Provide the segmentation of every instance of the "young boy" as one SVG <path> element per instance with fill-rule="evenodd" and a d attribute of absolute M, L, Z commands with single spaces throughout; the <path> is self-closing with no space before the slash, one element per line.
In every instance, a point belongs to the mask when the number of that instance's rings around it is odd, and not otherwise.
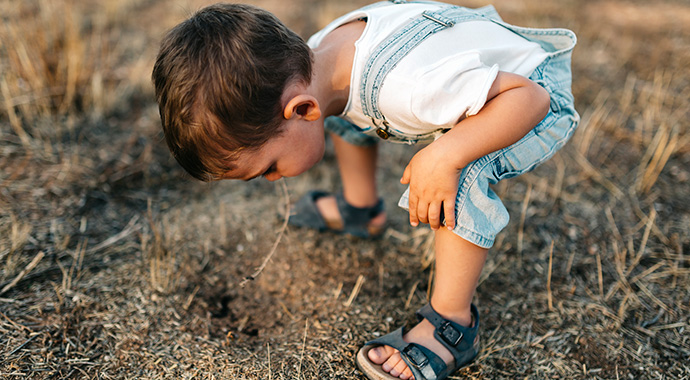
<path fill-rule="evenodd" d="M 562 29 L 526 29 L 505 24 L 490 6 L 475 10 L 434 2 L 389 1 L 373 4 L 339 18 L 312 37 L 307 44 L 267 12 L 248 5 L 221 4 L 205 8 L 169 32 L 162 44 L 153 75 L 166 140 L 177 161 L 193 176 L 204 181 L 264 177 L 272 181 L 301 174 L 320 160 L 324 152 L 324 125 L 332 133 L 343 185 L 342 195 L 313 192 L 298 201 L 291 223 L 368 237 L 381 231 L 386 218 L 375 187 L 376 141 L 384 140 L 407 143 L 430 142 L 410 160 L 402 175 L 401 183 L 410 185 L 398 204 L 409 210 L 410 224 L 428 223 L 435 232 L 436 255 L 434 289 L 430 302 L 418 312 L 420 323 L 408 330 L 401 329 L 367 344 L 357 353 L 357 364 L 369 379 L 444 379 L 476 358 L 479 317 L 472 300 L 485 259 L 497 233 L 508 223 L 508 212 L 489 185 L 532 169 L 555 153 L 568 139 L 579 122 L 570 88 L 570 54 L 576 40 L 572 32 Z"/>

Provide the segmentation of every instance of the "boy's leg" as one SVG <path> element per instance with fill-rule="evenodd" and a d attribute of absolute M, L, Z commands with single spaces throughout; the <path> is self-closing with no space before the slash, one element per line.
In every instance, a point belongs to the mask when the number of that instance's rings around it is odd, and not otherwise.
<path fill-rule="evenodd" d="M 434 309 L 443 317 L 465 326 L 473 325 L 471 314 L 471 304 L 483 266 L 485 262 L 488 250 L 473 244 L 444 228 L 435 231 L 435 275 L 431 303 Z M 387 371 L 393 376 L 399 376 L 403 379 L 409 379 L 412 375 L 396 349 L 387 346 L 380 346 L 369 351 L 369 359 L 376 364 L 382 364 L 383 369 Z M 430 349 L 438 355 L 447 363 L 453 362 L 453 358 L 449 351 L 433 338 L 434 327 L 425 319 L 406 333 L 404 337 L 405 341 L 418 343 Z"/>
<path fill-rule="evenodd" d="M 344 198 L 350 205 L 361 208 L 375 206 L 378 200 L 376 181 L 377 145 L 365 146 L 359 146 L 351 144 L 335 134 L 331 134 L 337 159 L 342 182 Z M 331 228 L 338 229 L 342 228 L 342 221 L 337 206 L 335 196 L 328 196 L 317 199 L 316 204 L 324 219 Z M 385 222 L 385 213 L 382 213 L 371 220 L 370 226 L 374 228 L 383 226 Z"/>
<path fill-rule="evenodd" d="M 487 256 L 488 250 L 471 243 L 445 228 L 441 228 L 435 232 L 435 273 L 434 284 L 431 302 L 435 310 L 443 316 L 465 326 L 469 326 L 473 323 L 470 310 L 473 297 L 475 293 L 479 278 Z"/>

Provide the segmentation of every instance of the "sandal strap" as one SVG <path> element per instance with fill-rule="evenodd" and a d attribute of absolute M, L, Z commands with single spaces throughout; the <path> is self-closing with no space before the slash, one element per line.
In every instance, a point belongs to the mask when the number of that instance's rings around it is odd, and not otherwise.
<path fill-rule="evenodd" d="M 417 312 L 417 316 L 420 320 L 425 318 L 436 328 L 434 334 L 435 338 L 448 349 L 455 359 L 455 369 L 460 368 L 474 359 L 478 353 L 475 344 L 479 326 L 479 317 L 477 308 L 472 303 L 471 312 L 474 323 L 472 327 L 466 327 L 451 321 L 447 320 L 437 313 L 429 303 L 423 307 Z"/>
<path fill-rule="evenodd" d="M 417 312 L 417 317 L 421 320 L 425 318 L 436 327 L 434 334 L 435 339 L 441 343 L 450 351 L 454 358 L 454 362 L 450 368 L 436 353 L 421 345 L 414 343 L 408 343 L 404 341 L 404 326 L 377 339 L 367 342 L 364 346 L 377 346 L 386 345 L 397 349 L 400 353 L 401 357 L 408 366 L 417 380 L 432 380 L 445 379 L 454 372 L 470 363 L 478 355 L 478 350 L 475 344 L 479 326 L 479 316 L 477 308 L 472 304 L 471 311 L 474 322 L 473 326 L 468 328 L 447 320 L 438 314 L 428 303 Z"/>
<path fill-rule="evenodd" d="M 446 377 L 439 377 L 447 372 L 447 365 L 439 356 L 425 347 L 418 344 L 405 342 L 403 338 L 404 332 L 404 326 L 400 328 L 388 334 L 374 340 L 367 342 L 365 345 L 379 346 L 384 345 L 392 347 L 396 349 L 400 352 L 401 357 L 413 374 L 415 379 L 424 380 L 435 380 Z"/>
<path fill-rule="evenodd" d="M 377 204 L 371 207 L 365 207 L 361 208 L 350 205 L 344 198 L 343 193 L 339 192 L 335 196 L 337 204 L 345 230 L 349 233 L 356 236 L 365 237 L 369 236 L 369 232 L 367 228 L 369 222 L 383 211 L 384 207 L 383 201 L 380 197 Z"/>
<path fill-rule="evenodd" d="M 316 201 L 320 198 L 329 195 L 329 193 L 318 190 L 313 190 L 304 195 L 295 205 L 292 211 L 289 219 L 289 223 L 299 226 L 304 226 L 313 228 L 319 231 L 325 231 L 328 227 L 324 219 L 316 205 Z"/>

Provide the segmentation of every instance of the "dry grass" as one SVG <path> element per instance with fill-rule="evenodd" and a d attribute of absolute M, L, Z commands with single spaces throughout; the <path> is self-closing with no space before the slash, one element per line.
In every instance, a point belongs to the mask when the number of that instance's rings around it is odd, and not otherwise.
<path fill-rule="evenodd" d="M 163 2 L 159 0 L 138 1 L 0 0 L 0 353 L 0 377 L 10 379 L 100 378 L 271 379 L 359 379 L 352 357 L 362 342 L 412 320 L 413 311 L 424 303 L 430 288 L 433 254 L 429 231 L 407 227 L 404 212 L 393 207 L 402 191 L 396 180 L 413 152 L 397 146 L 382 148 L 381 185 L 390 215 L 390 227 L 381 241 L 367 241 L 283 227 L 284 189 L 265 182 L 199 184 L 184 176 L 163 145 L 148 77 L 161 34 L 190 11 L 210 1 Z M 563 26 L 575 30 L 580 40 L 574 56 L 574 90 L 583 121 L 571 144 L 537 171 L 497 186 L 513 217 L 491 252 L 476 298 L 482 317 L 484 349 L 476 363 L 454 378 L 690 379 L 690 179 L 690 76 L 686 73 L 690 55 L 690 6 L 674 0 L 651 3 L 608 1 L 499 1 L 494 3 L 507 21 L 534 26 Z M 365 2 L 257 0 L 253 3 L 269 8 L 306 37 L 335 16 Z M 331 149 L 322 163 L 302 177 L 286 181 L 293 200 L 309 188 L 338 188 Z"/>

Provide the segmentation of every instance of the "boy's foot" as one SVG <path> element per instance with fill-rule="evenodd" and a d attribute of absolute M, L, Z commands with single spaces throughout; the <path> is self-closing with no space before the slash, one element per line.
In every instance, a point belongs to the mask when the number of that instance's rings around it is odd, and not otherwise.
<path fill-rule="evenodd" d="M 381 235 L 386 221 L 383 200 L 379 199 L 372 205 L 353 205 L 346 201 L 342 193 L 334 194 L 321 191 L 311 191 L 299 199 L 292 208 L 289 223 L 294 226 L 310 228 L 322 231 L 329 231 L 343 234 L 347 234 L 362 238 L 371 238 Z"/>
<path fill-rule="evenodd" d="M 383 370 L 389 373 L 391 376 L 398 377 L 403 380 L 414 379 L 413 374 L 401 357 L 399 351 L 389 346 L 379 346 L 371 349 L 368 353 L 369 360 L 376 364 L 381 365 Z M 454 360 L 452 354 L 439 342 L 433 336 L 435 327 L 425 319 L 408 331 L 404 336 L 404 340 L 409 343 L 417 343 L 426 347 L 438 355 L 449 367 L 453 365 Z"/>
<path fill-rule="evenodd" d="M 404 341 L 408 343 L 417 343 L 429 349 L 441 358 L 446 364 L 450 368 L 454 367 L 454 358 L 450 351 L 439 342 L 434 336 L 435 327 L 425 318 L 420 323 L 405 333 L 403 337 Z M 403 380 L 414 379 L 412 372 L 402 358 L 398 350 L 389 346 L 384 345 L 375 347 L 368 351 L 368 357 L 371 362 L 382 366 L 382 369 L 394 377 L 398 377 Z M 455 320 L 464 325 L 473 325 L 472 317 L 469 317 L 469 323 L 461 320 Z"/>
<path fill-rule="evenodd" d="M 337 231 L 343 230 L 345 226 L 339 210 L 336 198 L 334 195 L 328 195 L 320 197 L 316 201 L 316 206 L 328 228 Z M 385 211 L 383 211 L 372 218 L 366 226 L 371 236 L 379 235 L 383 230 L 386 220 L 386 216 Z"/>

